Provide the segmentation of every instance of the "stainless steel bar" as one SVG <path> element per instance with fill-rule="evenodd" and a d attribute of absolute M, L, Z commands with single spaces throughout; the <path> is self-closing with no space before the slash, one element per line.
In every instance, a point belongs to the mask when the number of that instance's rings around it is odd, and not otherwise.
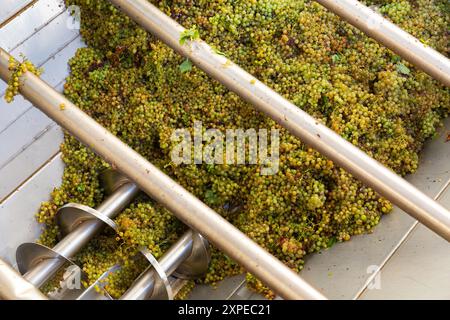
<path fill-rule="evenodd" d="M 171 247 L 169 249 L 158 261 L 161 267 L 169 277 L 185 259 L 188 258 L 192 251 L 193 245 L 192 231 L 188 231 Z M 152 293 L 154 285 L 154 277 L 157 276 L 153 268 L 151 266 L 141 274 L 127 291 L 121 296 L 120 300 L 144 300 Z"/>
<path fill-rule="evenodd" d="M 326 299 L 323 295 L 311 286 L 284 264 L 258 245 L 223 218 L 141 156 L 96 122 L 72 103 L 32 73 L 26 72 L 20 78 L 20 91 L 23 96 L 78 139 L 107 161 L 113 164 L 116 168 L 139 186 L 142 190 L 165 206 L 189 227 L 197 231 L 247 270 L 252 273 L 282 297 L 286 299 Z M 0 48 L 0 77 L 7 82 L 10 78 L 12 73 L 8 69 L 9 54 Z M 59 107 L 62 103 L 66 106 L 63 111 Z"/>
<path fill-rule="evenodd" d="M 253 105 L 260 111 L 264 112 L 304 142 L 310 145 L 379 193 L 448 241 L 450 241 L 450 212 L 389 169 L 378 162 L 328 128 L 255 78 L 235 64 L 229 62 L 227 58 L 217 54 L 202 40 L 189 41 L 184 45 L 180 45 L 179 41 L 181 34 L 185 29 L 145 0 L 109 0 L 115 5 L 145 29 L 152 33 L 180 54 L 187 57 L 202 70 Z"/>
<path fill-rule="evenodd" d="M 112 219 L 129 205 L 132 200 L 138 195 L 140 191 L 138 187 L 133 183 L 126 183 L 121 186 L 104 200 L 101 204 L 96 207 L 96 210 L 100 212 L 107 217 Z"/>
<path fill-rule="evenodd" d="M 158 262 L 167 275 L 171 275 L 184 260 L 189 257 L 192 251 L 193 245 L 192 231 L 189 230 L 181 236 L 181 238 L 173 245 L 169 249 L 160 259 Z"/>
<path fill-rule="evenodd" d="M 15 270 L 9 265 L 0 258 L 0 300 L 48 300 L 48 298 L 33 285 L 27 281 Z"/>
<path fill-rule="evenodd" d="M 70 259 L 76 255 L 96 234 L 101 231 L 104 226 L 103 222 L 96 220 L 89 220 L 82 223 L 66 236 L 58 243 L 54 246 L 53 250 Z M 101 204 L 96 209 L 110 218 L 114 217 L 123 210 L 126 205 L 139 193 L 138 187 L 132 183 L 126 183 L 120 187 Z M 24 278 L 39 288 L 44 284 L 64 265 L 64 261 L 59 259 L 47 259 L 42 261 L 25 274 Z"/>
<path fill-rule="evenodd" d="M 450 60 L 432 48 L 422 43 L 417 39 L 360 2 L 355 0 L 315 0 L 320 4 L 332 12 L 336 14 L 377 41 L 385 46 L 419 69 L 425 72 L 435 79 L 441 82 L 446 86 L 450 86 Z"/>

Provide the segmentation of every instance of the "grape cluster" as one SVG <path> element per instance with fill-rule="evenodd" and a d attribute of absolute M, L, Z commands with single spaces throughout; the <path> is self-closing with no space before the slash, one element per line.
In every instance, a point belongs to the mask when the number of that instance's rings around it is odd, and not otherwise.
<path fill-rule="evenodd" d="M 14 99 L 14 98 L 19 92 L 20 82 L 20 78 L 25 72 L 29 71 L 38 76 L 43 72 L 40 68 L 36 68 L 31 62 L 24 57 L 22 62 L 19 62 L 11 56 L 9 59 L 8 69 L 12 72 L 4 97 L 7 103 L 11 103 Z"/>
<path fill-rule="evenodd" d="M 180 72 L 180 65 L 186 60 L 136 25 L 106 0 L 67 0 L 67 4 L 79 5 L 82 11 L 81 33 L 88 46 L 80 49 L 70 61 L 71 72 L 64 87 L 66 96 L 96 120 L 294 270 L 301 271 L 306 255 L 372 230 L 383 215 L 391 210 L 391 204 L 274 122 L 194 66 L 190 71 Z M 382 163 L 402 175 L 414 172 L 418 164 L 418 154 L 427 138 L 433 135 L 441 120 L 449 114 L 450 102 L 449 90 L 313 1 L 265 0 L 221 0 L 207 1 L 157 0 L 150 2 L 187 28 L 194 30 L 220 54 L 225 55 L 298 106 Z M 87 274 L 90 283 L 117 262 L 125 266 L 122 271 L 109 278 L 108 290 L 115 297 L 120 296 L 146 264 L 136 257 L 138 246 L 145 246 L 159 258 L 186 229 L 170 213 L 143 195 L 117 217 L 119 234 L 103 232 L 82 251 L 77 260 Z M 260 165 L 198 164 L 175 165 L 169 156 L 173 143 L 170 138 L 174 128 L 192 128 L 195 121 L 201 121 L 204 127 L 217 129 L 223 132 L 227 129 L 280 129 L 280 170 L 274 175 L 260 175 Z M 40 241 L 47 244 L 54 243 L 57 231 L 53 221 L 57 208 L 70 201 L 95 206 L 105 197 L 98 181 L 98 173 L 109 166 L 67 134 L 61 151 L 66 165 L 62 185 L 53 191 L 51 200 L 43 204 L 38 217 L 47 227 Z M 425 0 L 372 0 L 366 2 L 426 43 L 445 54 L 448 49 L 448 32 L 449 16 L 445 14 L 444 2 Z M 197 282 L 214 284 L 226 277 L 245 271 L 225 254 L 213 248 L 212 261 L 207 274 Z M 249 286 L 269 297 L 274 294 L 252 275 L 247 275 Z"/>

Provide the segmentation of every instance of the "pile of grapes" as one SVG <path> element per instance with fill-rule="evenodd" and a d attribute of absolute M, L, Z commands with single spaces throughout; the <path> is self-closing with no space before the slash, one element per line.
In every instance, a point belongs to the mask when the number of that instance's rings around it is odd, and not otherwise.
<path fill-rule="evenodd" d="M 81 7 L 81 33 L 88 47 L 79 49 L 70 62 L 71 73 L 64 86 L 64 94 L 79 107 L 295 271 L 302 269 L 306 255 L 372 230 L 392 207 L 390 203 L 261 113 L 145 31 L 105 0 L 66 0 L 67 4 Z M 417 169 L 419 151 L 450 111 L 450 95 L 449 90 L 313 1 L 300 0 L 166 0 L 152 1 L 158 8 L 210 44 L 217 53 L 224 55 L 377 160 L 403 176 Z M 141 195 L 115 219 L 120 229 L 118 234 L 106 231 L 97 237 L 76 257 L 91 283 L 116 262 L 123 265 L 121 271 L 110 277 L 107 291 L 118 298 L 147 264 L 136 257 L 138 246 L 146 246 L 158 259 L 186 229 L 172 214 L 145 195 Z M 192 164 L 175 165 L 169 156 L 174 143 L 170 138 L 173 131 L 179 128 L 193 128 L 194 121 L 202 121 L 204 128 L 227 129 L 280 129 L 280 167 L 276 175 L 260 175 L 260 165 Z M 50 201 L 43 203 L 37 219 L 46 226 L 40 241 L 47 245 L 54 245 L 58 231 L 54 220 L 57 209 L 70 201 L 94 207 L 105 197 L 97 176 L 108 165 L 67 133 L 61 151 L 66 165 L 61 186 L 54 190 Z M 368 0 L 367 4 L 428 45 L 448 56 L 449 5 L 446 0 Z M 213 248 L 212 261 L 208 273 L 197 282 L 214 284 L 228 276 L 246 272 L 223 253 Z M 252 275 L 248 274 L 247 279 L 250 287 L 270 297 L 274 294 Z M 179 296 L 184 298 L 192 286 L 192 282 Z"/>

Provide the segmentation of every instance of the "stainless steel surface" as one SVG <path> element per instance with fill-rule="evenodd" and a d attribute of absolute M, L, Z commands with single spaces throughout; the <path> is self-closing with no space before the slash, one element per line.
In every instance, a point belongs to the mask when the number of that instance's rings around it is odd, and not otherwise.
<path fill-rule="evenodd" d="M 79 36 L 79 30 L 67 28 L 66 23 L 70 16 L 68 12 L 63 12 L 63 13 L 54 18 L 50 23 L 40 30 L 35 33 L 32 37 L 23 42 L 16 42 L 12 49 L 8 52 L 16 58 L 19 59 L 21 54 L 30 59 L 32 55 L 35 59 L 33 63 L 38 66 L 46 62 L 50 58 L 64 48 Z M 3 95 L 6 88 L 6 83 L 0 83 L 0 95 Z M 5 120 L 1 119 L 0 124 L 2 124 Z M 67 65 L 65 68 L 67 72 Z"/>
<path fill-rule="evenodd" d="M 310 145 L 379 193 L 388 199 L 445 239 L 450 241 L 450 212 L 445 208 L 427 196 L 389 169 L 385 167 L 296 106 L 285 99 L 223 56 L 216 53 L 202 40 L 188 41 L 183 46 L 179 42 L 181 34 L 185 29 L 145 0 L 109 0 L 115 5 L 145 29 L 153 34 L 179 53 L 187 57 L 197 66 L 218 81 L 279 123 L 304 142 Z"/>
<path fill-rule="evenodd" d="M 123 185 L 127 183 L 131 183 L 130 180 L 116 170 L 105 170 L 105 171 L 101 173 L 100 177 L 101 181 L 101 184 L 107 195 L 108 194 L 112 194 L 116 190 Z"/>
<path fill-rule="evenodd" d="M 33 74 L 26 72 L 20 78 L 21 86 L 20 93 L 50 117 L 98 154 L 133 181 L 145 192 L 164 205 L 181 220 L 191 228 L 197 231 L 249 271 L 260 279 L 281 296 L 287 299 L 324 299 L 324 296 L 303 280 L 293 271 L 258 245 L 223 218 L 187 191 L 133 150 L 97 123 L 51 87 Z M 9 54 L 0 49 L 0 77 L 7 81 L 12 74 L 8 69 Z M 62 103 L 67 107 L 63 111 L 59 107 Z"/>
<path fill-rule="evenodd" d="M 139 189 L 132 183 L 128 183 L 121 186 L 111 195 L 102 202 L 97 208 L 98 214 L 96 213 L 98 220 L 85 220 L 79 224 L 59 242 L 58 242 L 51 251 L 66 259 L 58 259 L 50 258 L 42 259 L 39 251 L 34 252 L 29 250 L 29 244 L 26 246 L 20 246 L 17 252 L 17 262 L 20 267 L 24 265 L 29 261 L 34 261 L 33 265 L 28 265 L 26 271 L 21 267 L 22 273 L 26 272 L 23 277 L 33 284 L 39 287 L 46 283 L 68 260 L 74 257 L 102 228 L 106 219 L 101 219 L 101 214 L 110 219 L 117 215 L 139 193 Z M 39 258 L 37 264 L 35 257 Z"/>
<path fill-rule="evenodd" d="M 30 103 L 19 96 L 12 105 L 7 105 L 1 96 L 0 101 L 0 144 L 1 154 L 7 161 L 0 166 L 0 255 L 15 265 L 15 249 L 22 243 L 36 240 L 42 230 L 33 217 L 38 210 L 41 201 L 47 200 L 52 189 L 60 183 L 60 175 L 63 169 L 62 163 L 57 155 L 62 137 L 61 129 L 52 121 L 35 109 Z M 22 52 L 30 59 L 45 68 L 43 78 L 60 90 L 62 89 L 62 82 L 68 74 L 67 60 L 72 56 L 77 48 L 83 46 L 77 32 L 61 27 L 67 18 L 67 14 L 59 15 L 65 10 L 62 0 L 38 0 L 35 4 L 0 27 L 0 43 L 17 55 Z M 0 92 L 3 92 L 5 87 L 2 82 Z"/>
<path fill-rule="evenodd" d="M 90 221 L 97 220 L 99 226 L 100 225 L 105 224 L 115 230 L 116 226 L 112 219 L 126 207 L 130 202 L 139 192 L 139 190 L 136 185 L 121 177 L 117 174 L 115 182 L 109 179 L 107 183 L 112 182 L 114 187 L 110 189 L 113 193 L 109 196 L 95 209 L 89 207 L 81 204 L 71 203 L 65 205 L 59 209 L 56 216 L 56 220 L 61 229 L 63 235 L 66 236 L 71 233 L 76 233 L 75 229 L 85 222 Z M 77 239 L 80 235 L 75 235 L 73 239 Z"/>
<path fill-rule="evenodd" d="M 187 281 L 188 280 L 181 279 L 179 278 L 169 277 L 170 286 L 171 286 L 174 296 L 176 296 L 179 291 L 186 285 Z"/>
<path fill-rule="evenodd" d="M 0 201 L 13 192 L 15 187 L 21 184 L 59 150 L 59 145 L 62 141 L 62 132 L 53 121 L 36 109 L 19 95 L 11 105 L 7 105 L 3 98 L 0 99 L 0 144 L 2 148 L 0 159 Z M 60 1 L 52 7 L 48 1 L 40 1 L 0 29 L 0 42 L 6 44 L 8 48 L 12 48 L 12 52 L 17 58 L 21 52 L 38 65 L 42 65 L 46 69 L 42 77 L 61 90 L 62 82 L 68 74 L 67 59 L 72 56 L 77 48 L 83 45 L 78 36 L 78 32 L 62 27 L 67 19 L 67 13 L 60 14 L 51 21 L 43 20 L 49 17 L 41 12 L 46 8 L 55 11 Z M 26 15 L 27 11 L 33 12 L 37 10 L 40 14 Z M 4 91 L 5 85 L 2 81 L 0 92 Z M 28 28 L 26 32 L 21 32 L 24 28 Z"/>
<path fill-rule="evenodd" d="M 25 280 L 20 274 L 4 261 L 0 258 L 0 300 L 47 300 L 47 297 L 42 293 L 34 286 Z"/>
<path fill-rule="evenodd" d="M 95 209 L 108 218 L 113 218 L 119 213 L 138 195 L 140 191 L 138 187 L 133 183 L 127 183 L 119 186 L 111 195 L 107 196 L 105 200 Z"/>
<path fill-rule="evenodd" d="M 26 136 L 19 134 L 25 129 L 32 134 L 39 134 L 50 129 L 54 124 L 54 122 L 37 110 L 31 111 L 28 112 L 21 117 L 21 122 L 7 128 L 1 133 L 0 139 L 0 143 L 6 152 L 0 154 L 0 169 L 5 166 L 20 154 L 23 149 L 27 147 L 29 143 L 33 141 L 34 136 Z M 17 138 L 13 139 L 16 134 Z"/>
<path fill-rule="evenodd" d="M 168 251 L 160 258 L 159 262 L 165 272 L 170 275 L 190 256 L 193 251 L 193 245 L 194 241 L 193 234 L 196 234 L 191 230 L 189 230 L 180 237 L 175 244 L 170 247 Z"/>
<path fill-rule="evenodd" d="M 162 288 L 160 278 L 165 282 L 164 277 L 171 275 L 183 262 L 191 256 L 194 248 L 195 237 L 199 239 L 197 234 L 191 230 L 189 230 L 173 245 L 167 251 L 160 259 L 159 261 L 153 261 L 151 254 L 147 251 L 142 252 L 149 260 L 153 267 L 150 267 L 140 275 L 132 285 L 121 298 L 121 300 L 143 300 L 148 299 L 151 297 L 162 298 L 161 293 L 162 290 L 167 288 L 167 284 Z M 196 249 L 202 250 L 202 243 L 197 243 Z M 169 297 L 173 294 L 167 290 L 167 297 Z M 153 294 L 156 288 L 157 294 Z M 155 269 L 160 267 L 160 271 Z"/>
<path fill-rule="evenodd" d="M 115 265 L 103 274 L 99 279 L 83 292 L 80 296 L 75 299 L 78 300 L 115 300 L 108 293 L 104 288 L 107 283 L 106 279 L 109 274 L 120 270 L 120 265 Z M 183 288 L 187 281 L 187 280 L 175 278 L 171 276 L 167 278 L 170 286 L 174 296 Z"/>
<path fill-rule="evenodd" d="M 97 280 L 84 291 L 76 300 L 114 300 L 108 293 L 105 289 L 107 282 L 106 278 L 112 273 L 116 272 L 121 269 L 119 265 L 114 265 L 100 276 Z"/>
<path fill-rule="evenodd" d="M 174 294 L 171 287 L 168 276 L 164 269 L 148 249 L 144 248 L 140 251 L 146 258 L 150 262 L 152 270 L 152 282 L 151 291 L 147 292 L 145 296 L 146 297 L 142 296 L 143 299 L 156 300 L 173 300 Z M 141 282 L 146 276 L 146 272 L 145 272 L 139 276 L 136 282 L 136 286 L 132 285 L 130 289 L 125 293 L 127 298 L 131 296 L 127 292 L 131 293 L 135 292 L 134 288 L 142 289 Z M 120 299 L 123 300 L 131 300 L 128 298 L 126 299 Z M 139 298 L 136 298 L 132 300 L 139 300 Z"/>
<path fill-rule="evenodd" d="M 450 60 L 432 48 L 424 44 L 418 39 L 414 37 L 360 2 L 355 0 L 315 0 L 319 3 L 380 43 L 387 47 L 407 61 L 428 74 L 448 87 L 450 87 Z"/>
<path fill-rule="evenodd" d="M 40 244 L 36 243 L 24 243 L 17 248 L 17 253 L 18 269 L 21 274 L 25 274 L 34 268 L 42 262 L 48 260 L 59 260 L 61 265 L 66 264 L 73 264 L 69 257 L 67 257 L 52 249 Z M 36 285 L 36 283 L 30 282 L 32 283 Z M 38 287 L 42 284 L 39 284 Z"/>
<path fill-rule="evenodd" d="M 450 291 L 448 285 L 450 281 L 450 248 L 447 242 L 433 234 L 421 224 L 417 224 L 410 234 L 396 252 L 377 273 L 372 282 L 358 297 L 360 299 L 418 299 L 450 299 Z M 438 200 L 446 205 L 450 205 L 450 186 L 448 186 L 440 196 Z"/>
<path fill-rule="evenodd" d="M 199 234 L 195 232 L 190 232 L 193 241 L 192 244 L 192 248 L 190 254 L 176 269 L 176 270 L 170 274 L 182 279 L 196 279 L 200 277 L 206 273 L 208 269 L 211 259 L 210 246 L 206 239 Z"/>
<path fill-rule="evenodd" d="M 21 243 L 34 241 L 38 238 L 42 231 L 42 227 L 36 222 L 35 215 L 38 211 L 41 202 L 49 200 L 49 196 L 54 187 L 59 185 L 64 167 L 64 166 L 59 156 L 48 161 L 48 163 L 44 164 L 40 170 L 0 204 L 0 256 L 5 260 L 14 266 L 16 263 L 15 255 L 16 249 Z M 21 229 L 21 233 L 16 231 Z"/>
<path fill-rule="evenodd" d="M 90 207 L 83 205 L 75 203 L 69 203 L 60 208 L 56 216 L 57 223 L 59 227 L 61 235 L 65 236 L 69 234 L 75 230 L 79 225 L 87 221 L 94 221 L 103 222 L 104 226 L 108 226 L 116 231 L 117 227 L 113 220 L 108 217 L 100 212 Z"/>
<path fill-rule="evenodd" d="M 56 249 L 52 249 L 40 244 L 34 243 L 24 243 L 17 248 L 16 257 L 19 270 L 25 280 L 39 288 L 53 277 L 60 268 L 65 265 L 70 266 L 77 266 L 63 253 L 59 253 Z"/>
<path fill-rule="evenodd" d="M 64 273 L 55 275 L 54 280 L 59 282 L 59 287 L 55 287 L 52 291 L 48 292 L 47 295 L 50 300 L 76 300 L 85 290 L 83 283 L 87 281 L 87 275 L 79 268 L 69 268 L 64 270 Z M 74 284 L 77 284 L 77 278 L 79 274 L 81 282 L 79 286 Z"/>
<path fill-rule="evenodd" d="M 13 159 L 0 169 L 0 181 L 3 181 L 0 185 L 0 203 L 6 200 L 13 192 L 37 171 L 50 159 L 57 155 L 59 152 L 59 142 L 62 141 L 63 134 L 61 128 L 58 126 L 53 126 L 44 132 L 25 148 Z"/>

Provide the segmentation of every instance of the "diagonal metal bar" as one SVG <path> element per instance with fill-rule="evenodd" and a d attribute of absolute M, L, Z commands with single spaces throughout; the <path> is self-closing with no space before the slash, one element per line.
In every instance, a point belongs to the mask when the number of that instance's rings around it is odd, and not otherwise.
<path fill-rule="evenodd" d="M 30 72 L 26 72 L 19 78 L 20 86 L 20 93 L 42 111 L 74 136 L 138 185 L 140 189 L 167 208 L 182 221 L 191 228 L 197 231 L 247 270 L 252 273 L 283 298 L 288 299 L 326 299 L 322 294 L 306 282 L 296 273 L 257 244 L 222 217 L 186 190 L 107 130 L 42 80 Z M 10 55 L 0 47 L 0 78 L 8 82 L 12 75 L 9 66 Z M 64 110 L 60 109 L 61 103 L 65 106 Z"/>
<path fill-rule="evenodd" d="M 371 9 L 356 0 L 315 0 L 320 4 L 332 12 L 336 14 L 381 44 L 385 46 L 419 69 L 425 72 L 435 79 L 441 82 L 446 86 L 450 86 L 450 60 L 432 48 L 422 43 L 417 39 Z"/>
<path fill-rule="evenodd" d="M 109 0 L 116 6 L 145 29 L 160 39 L 180 54 L 189 58 L 194 64 L 251 104 L 258 110 L 265 113 L 303 141 L 317 150 L 379 193 L 442 237 L 450 242 L 450 212 L 445 208 L 409 183 L 394 172 L 381 164 L 325 126 L 258 80 L 228 59 L 216 53 L 211 47 L 201 40 L 187 41 L 184 46 L 179 43 L 180 36 L 185 29 L 176 22 L 145 0 Z"/>

